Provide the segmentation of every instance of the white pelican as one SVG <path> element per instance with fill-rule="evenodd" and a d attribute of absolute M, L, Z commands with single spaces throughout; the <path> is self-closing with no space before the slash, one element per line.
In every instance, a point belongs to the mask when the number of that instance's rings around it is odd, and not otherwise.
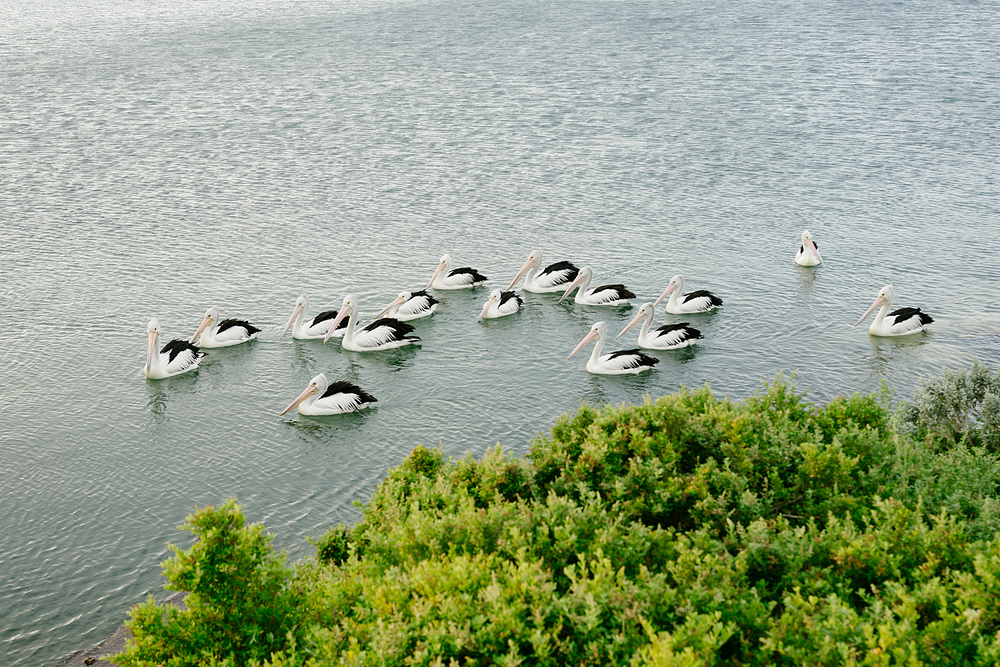
<path fill-rule="evenodd" d="M 877 307 L 882 306 L 869 328 L 870 334 L 876 336 L 897 336 L 913 334 L 922 331 L 925 326 L 933 322 L 933 318 L 923 312 L 918 308 L 901 308 L 889 313 L 894 295 L 893 285 L 888 285 L 882 288 L 874 302 L 854 326 L 856 326 L 865 320 Z"/>
<path fill-rule="evenodd" d="M 659 360 L 644 354 L 638 349 L 621 350 L 604 355 L 601 354 L 607 331 L 606 323 L 602 321 L 594 324 L 589 334 L 583 338 L 570 354 L 568 360 L 587 344 L 596 338 L 595 348 L 586 366 L 586 370 L 591 373 L 616 375 L 621 374 L 637 374 L 651 369 Z"/>
<path fill-rule="evenodd" d="M 684 314 L 706 312 L 723 305 L 722 299 L 707 291 L 700 290 L 681 295 L 684 284 L 684 279 L 682 275 L 678 274 L 672 277 L 667 287 L 653 304 L 655 308 L 668 294 L 672 295 L 665 306 L 665 312 L 672 314 Z"/>
<path fill-rule="evenodd" d="M 478 322 L 484 318 L 490 319 L 503 317 L 518 312 L 523 304 L 523 299 L 512 291 L 502 291 L 499 289 L 494 289 L 490 295 L 477 319 Z"/>
<path fill-rule="evenodd" d="M 384 316 L 403 321 L 408 321 L 433 315 L 440 302 L 424 290 L 414 292 L 401 292 L 398 297 L 372 319 L 377 319 Z"/>
<path fill-rule="evenodd" d="M 601 305 L 614 306 L 628 304 L 630 299 L 635 298 L 635 294 L 630 291 L 622 284 L 613 284 L 603 285 L 590 289 L 589 286 L 593 279 L 593 270 L 588 266 L 579 269 L 577 276 L 569 284 L 560 298 L 560 302 L 576 289 L 580 288 L 573 300 L 578 304 L 589 305 Z"/>
<path fill-rule="evenodd" d="M 435 289 L 450 290 L 468 288 L 480 285 L 488 279 L 473 268 L 465 267 L 451 269 L 451 257 L 446 253 L 441 258 L 437 268 L 426 285 Z"/>
<path fill-rule="evenodd" d="M 324 339 L 324 343 L 329 339 L 336 326 L 346 317 L 348 322 L 342 341 L 343 349 L 360 352 L 393 349 L 412 344 L 420 341 L 420 337 L 408 335 L 415 330 L 413 326 L 392 318 L 384 318 L 378 319 L 358 331 L 355 330 L 358 316 L 353 295 L 349 295 L 344 298 L 342 307 L 337 314 L 332 327 Z"/>
<path fill-rule="evenodd" d="M 679 349 L 695 344 L 697 340 L 703 338 L 699 330 L 690 326 L 687 322 L 669 325 L 663 325 L 650 332 L 649 330 L 654 319 L 655 307 L 653 303 L 646 303 L 641 306 L 638 313 L 628 325 L 616 336 L 616 340 L 632 328 L 641 320 L 645 320 L 640 330 L 638 338 L 638 345 L 642 348 L 662 350 Z"/>
<path fill-rule="evenodd" d="M 321 373 L 315 377 L 301 394 L 278 415 L 282 416 L 296 407 L 301 415 L 331 415 L 358 411 L 377 401 L 374 397 L 350 382 L 340 381 L 329 384 L 325 375 Z"/>
<path fill-rule="evenodd" d="M 220 320 L 219 309 L 213 306 L 208 309 L 202 322 L 189 340 L 192 344 L 198 339 L 198 346 L 205 348 L 215 348 L 232 346 L 255 339 L 261 330 L 248 322 L 243 320 L 232 319 Z"/>
<path fill-rule="evenodd" d="M 579 270 L 576 266 L 569 262 L 563 261 L 552 264 L 539 271 L 542 264 L 542 253 L 539 249 L 530 254 L 528 259 L 505 290 L 510 290 L 524 277 L 524 291 L 536 293 L 562 292 L 570 282 L 577 277 Z"/>
<path fill-rule="evenodd" d="M 801 245 L 795 257 L 795 263 L 802 266 L 816 266 L 823 262 L 818 250 L 818 243 L 814 242 L 808 231 L 803 231 L 801 238 Z"/>
<path fill-rule="evenodd" d="M 307 318 L 310 305 L 307 296 L 301 295 L 297 300 L 292 314 L 279 337 L 282 338 L 294 324 L 294 328 L 292 334 L 294 339 L 309 340 L 327 337 L 330 326 L 337 314 L 336 310 L 325 311 L 310 319 Z M 346 323 L 338 331 L 334 330 L 332 336 L 337 337 L 343 336 L 346 329 Z"/>
<path fill-rule="evenodd" d="M 158 320 L 154 318 L 149 321 L 147 328 L 148 340 L 147 358 L 144 369 L 145 376 L 150 379 L 162 379 L 182 374 L 197 368 L 201 360 L 206 355 L 196 345 L 180 339 L 171 340 L 157 353 L 157 343 L 160 334 Z"/>

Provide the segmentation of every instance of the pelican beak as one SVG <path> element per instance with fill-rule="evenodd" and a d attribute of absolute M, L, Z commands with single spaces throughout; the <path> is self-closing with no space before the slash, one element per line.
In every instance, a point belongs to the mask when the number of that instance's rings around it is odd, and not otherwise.
<path fill-rule="evenodd" d="M 869 317 L 874 310 L 881 305 L 885 304 L 885 297 L 880 294 L 860 319 L 856 322 L 854 326 L 856 327 L 868 317 Z"/>
<path fill-rule="evenodd" d="M 576 289 L 580 285 L 582 284 L 584 280 L 583 274 L 581 271 L 577 276 L 570 284 L 557 303 L 561 302 L 564 299 Z"/>
<path fill-rule="evenodd" d="M 350 311 L 351 306 L 348 304 L 344 304 L 333 321 L 323 341 L 325 345 L 339 324 Z"/>
<path fill-rule="evenodd" d="M 402 305 L 405 301 L 402 296 L 399 296 L 395 299 L 376 315 L 371 319 L 375 320 L 383 316 L 390 310 L 395 306 Z"/>
<path fill-rule="evenodd" d="M 485 315 L 491 306 L 495 302 L 495 298 L 491 295 L 484 306 L 481 312 L 477 318 L 477 322 L 481 321 L 481 320 Z"/>
<path fill-rule="evenodd" d="M 807 246 L 818 259 L 819 257 L 818 249 L 815 244 L 811 238 L 810 238 L 805 241 Z"/>
<path fill-rule="evenodd" d="M 211 317 L 206 315 L 202 322 L 196 331 L 192 336 L 189 341 L 190 343 L 194 343 L 197 339 L 199 335 L 203 332 L 212 321 Z"/>
<path fill-rule="evenodd" d="M 151 370 L 151 363 L 153 355 L 157 353 L 156 347 L 156 343 L 158 335 L 156 332 L 152 331 L 148 333 L 148 340 L 147 357 L 144 369 L 144 372 L 147 376 Z"/>
<path fill-rule="evenodd" d="M 594 339 L 598 336 L 598 332 L 592 330 L 588 335 L 583 338 L 573 350 L 567 358 L 567 360 L 574 356 L 577 352 Z"/>
<path fill-rule="evenodd" d="M 290 404 L 278 415 L 281 416 L 287 413 L 298 406 L 303 401 L 313 393 L 317 392 L 317 387 L 314 385 L 310 385 Z"/>
<path fill-rule="evenodd" d="M 537 262 L 532 258 L 529 258 L 512 281 L 505 289 L 505 291 L 511 290 L 526 274 Z"/>
<path fill-rule="evenodd" d="M 676 284 L 670 283 L 661 295 L 657 298 L 653 304 L 654 308 L 666 297 L 673 291 L 676 289 Z"/>
<path fill-rule="evenodd" d="M 632 328 L 638 323 L 645 317 L 645 313 L 640 310 L 640 311 L 623 329 L 615 338 L 617 339 L 623 335 Z"/>
<path fill-rule="evenodd" d="M 280 340 L 285 335 L 302 312 L 302 304 L 297 304 L 294 309 L 292 314 L 285 326 L 279 338 Z"/>
<path fill-rule="evenodd" d="M 432 275 L 426 286 L 426 287 L 430 287 L 434 281 L 441 273 L 445 267 L 445 263 L 441 261 L 435 271 Z"/>

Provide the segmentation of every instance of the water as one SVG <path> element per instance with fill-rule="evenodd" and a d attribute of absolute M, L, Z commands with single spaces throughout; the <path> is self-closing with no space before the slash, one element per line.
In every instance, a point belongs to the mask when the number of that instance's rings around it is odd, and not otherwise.
<path fill-rule="evenodd" d="M 160 569 L 168 541 L 190 542 L 175 528 L 194 507 L 237 496 L 252 520 L 263 521 L 294 559 L 313 552 L 304 537 L 354 519 L 379 480 L 418 443 L 476 456 L 496 443 L 519 454 L 561 414 L 587 404 L 632 402 L 708 382 L 717 393 L 742 399 L 778 373 L 791 372 L 814 401 L 886 385 L 904 399 L 922 379 L 978 359 L 1000 363 L 1000 263 L 993 248 L 1000 224 L 996 155 L 1000 153 L 996 2 L 753 2 L 512 2 L 183 0 L 0 2 L 0 452 L 0 665 L 46 665 L 104 639 L 147 592 L 163 597 Z M 595 268 L 598 280 L 625 283 L 647 301 L 676 273 L 726 299 L 721 312 L 689 318 L 706 336 L 698 348 L 662 354 L 656 371 L 635 378 L 594 377 L 585 372 L 586 354 L 565 358 L 597 318 L 618 331 L 635 311 L 587 309 L 529 293 L 523 313 L 505 320 L 474 322 L 490 288 L 504 286 L 533 249 Z M 492 278 L 487 289 L 443 294 L 439 314 L 417 324 L 421 348 L 366 355 L 340 351 L 339 345 L 276 339 L 299 294 L 308 293 L 315 308 L 334 308 L 352 291 L 370 316 L 402 290 L 423 286 L 443 251 Z M 188 337 L 209 305 L 264 328 L 259 342 L 212 352 L 197 373 L 153 383 L 142 379 L 147 320 L 157 316 L 167 337 Z M 363 415 L 313 419 L 277 413 L 319 372 L 357 382 L 380 399 Z M 874 339 L 852 324 L 890 281 L 901 305 L 921 306 L 937 319 L 929 333 L 901 340 Z M 806 270 L 791 262 L 803 228 L 817 238 L 826 264 Z M 632 332 L 613 346 L 635 345 Z"/>

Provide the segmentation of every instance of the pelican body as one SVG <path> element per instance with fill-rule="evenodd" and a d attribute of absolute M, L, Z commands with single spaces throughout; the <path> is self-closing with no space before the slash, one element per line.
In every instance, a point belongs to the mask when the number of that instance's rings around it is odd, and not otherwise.
<path fill-rule="evenodd" d="M 856 326 L 862 322 L 877 308 L 881 307 L 869 328 L 870 335 L 886 337 L 908 335 L 918 333 L 924 330 L 924 327 L 934 321 L 932 317 L 922 312 L 920 308 L 901 308 L 889 313 L 894 295 L 894 290 L 891 284 L 882 288 L 874 302 L 854 326 Z"/>
<path fill-rule="evenodd" d="M 148 342 L 147 357 L 144 369 L 145 376 L 150 379 L 162 379 L 182 374 L 196 369 L 205 355 L 197 346 L 187 341 L 176 339 L 170 341 L 157 353 L 157 346 L 160 333 L 158 320 L 154 318 L 149 321 L 147 328 Z"/>
<path fill-rule="evenodd" d="M 381 318 L 356 331 L 357 316 L 356 299 L 352 294 L 344 298 L 342 307 L 337 314 L 329 331 L 324 339 L 324 343 L 329 339 L 340 322 L 347 318 L 347 325 L 342 340 L 342 348 L 350 351 L 363 352 L 392 349 L 410 345 L 420 341 L 419 337 L 410 335 L 414 330 L 413 326 L 392 318 Z"/>
<path fill-rule="evenodd" d="M 678 274 L 672 277 L 666 289 L 653 303 L 654 307 L 670 294 L 670 298 L 665 307 L 665 312 L 672 314 L 685 314 L 707 312 L 724 305 L 722 299 L 707 291 L 700 290 L 681 295 L 684 284 L 684 279 L 682 275 Z"/>
<path fill-rule="evenodd" d="M 808 231 L 803 231 L 801 237 L 801 245 L 795 257 L 795 263 L 802 266 L 815 266 L 822 263 L 822 259 L 818 250 L 818 243 L 813 241 Z"/>
<path fill-rule="evenodd" d="M 545 293 L 562 292 L 578 275 L 579 269 L 570 262 L 564 261 L 551 264 L 539 270 L 542 265 L 542 254 L 540 250 L 535 250 L 530 254 L 528 259 L 506 289 L 511 290 L 524 277 L 524 291 L 536 293 Z"/>
<path fill-rule="evenodd" d="M 312 379 L 310 383 L 300 395 L 278 415 L 283 415 L 297 407 L 300 414 L 317 416 L 341 414 L 348 412 L 357 412 L 373 403 L 378 402 L 376 398 L 350 382 L 340 381 L 329 384 L 325 375 L 321 373 Z"/>
<path fill-rule="evenodd" d="M 227 347 L 247 342 L 256 338 L 261 330 L 244 320 L 230 319 L 220 320 L 219 309 L 213 305 L 207 311 L 202 322 L 188 342 L 194 343 L 198 339 L 198 345 L 203 348 L 214 348 Z"/>
<path fill-rule="evenodd" d="M 590 266 L 585 266 L 579 270 L 577 275 L 569 284 L 560 298 L 560 302 L 576 289 L 580 288 L 574 298 L 575 303 L 586 305 L 614 306 L 630 304 L 630 299 L 635 298 L 635 294 L 630 291 L 622 284 L 611 284 L 603 285 L 590 289 L 590 285 L 593 279 L 593 271 Z"/>
<path fill-rule="evenodd" d="M 638 344 L 640 348 L 663 350 L 679 349 L 695 344 L 697 340 L 703 338 L 699 330 L 690 326 L 687 322 L 669 325 L 663 325 L 651 331 L 650 330 L 655 314 L 655 307 L 653 303 L 646 303 L 641 306 L 638 314 L 633 318 L 615 338 L 619 338 L 641 321 L 643 321 L 638 338 Z"/>
<path fill-rule="evenodd" d="M 606 323 L 602 321 L 594 324 L 591 330 L 572 351 L 567 359 L 573 356 L 586 345 L 596 339 L 596 343 L 591 356 L 586 366 L 586 370 L 591 373 L 598 374 L 618 375 L 625 374 L 637 374 L 651 369 L 659 360 L 644 354 L 638 349 L 623 350 L 602 355 L 603 347 L 607 332 Z"/>
<path fill-rule="evenodd" d="M 451 257 L 446 252 L 441 258 L 437 268 L 426 286 L 442 290 L 454 290 L 474 287 L 486 282 L 487 278 L 474 269 L 467 267 L 451 269 Z"/>
<path fill-rule="evenodd" d="M 330 310 L 322 312 L 313 318 L 308 318 L 308 312 L 310 307 L 309 300 L 306 295 L 301 295 L 297 300 L 292 314 L 279 337 L 283 337 L 294 324 L 292 335 L 294 339 L 307 340 L 326 338 L 331 329 L 331 325 L 335 319 L 338 311 Z M 334 329 L 332 335 L 336 337 L 342 337 L 346 328 L 346 322 L 338 331 Z"/>
<path fill-rule="evenodd" d="M 523 303 L 523 299 L 512 291 L 502 291 L 496 288 L 490 295 L 477 319 L 478 322 L 484 318 L 493 319 L 511 315 L 519 311 Z"/>
<path fill-rule="evenodd" d="M 387 306 L 372 319 L 387 317 L 396 319 L 400 321 L 408 321 L 430 316 L 437 310 L 439 301 L 424 290 L 414 292 L 402 292 Z"/>

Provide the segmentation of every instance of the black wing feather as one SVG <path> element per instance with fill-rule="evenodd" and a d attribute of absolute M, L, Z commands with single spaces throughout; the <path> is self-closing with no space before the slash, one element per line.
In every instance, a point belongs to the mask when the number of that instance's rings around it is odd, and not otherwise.
<path fill-rule="evenodd" d="M 370 324 L 364 327 L 364 331 L 371 331 L 382 326 L 390 327 L 395 333 L 398 340 L 407 339 L 417 341 L 421 339 L 416 336 L 408 336 L 416 329 L 412 325 L 393 318 L 379 318 Z"/>
<path fill-rule="evenodd" d="M 608 357 L 609 360 L 626 355 L 634 355 L 638 358 L 632 362 L 629 367 L 634 368 L 643 365 L 647 365 L 652 366 L 659 363 L 659 359 L 644 354 L 640 349 L 636 348 L 634 349 L 620 350 L 611 353 Z"/>
<path fill-rule="evenodd" d="M 315 317 L 312 320 L 310 327 L 325 321 L 334 319 L 339 311 L 335 310 L 328 310 L 320 313 Z M 348 318 L 345 317 L 337 326 L 338 330 L 346 327 L 348 323 Z"/>
<path fill-rule="evenodd" d="M 538 275 L 540 277 L 548 274 L 566 270 L 570 271 L 570 273 L 567 277 L 570 282 L 575 279 L 579 271 L 578 267 L 567 261 L 561 261 L 552 264 L 544 268 Z"/>
<path fill-rule="evenodd" d="M 226 319 L 219 322 L 218 334 L 230 328 L 237 327 L 242 327 L 246 330 L 248 335 L 252 335 L 262 330 L 243 320 L 233 319 Z"/>
<path fill-rule="evenodd" d="M 411 300 L 422 297 L 426 299 L 428 303 L 428 307 L 441 303 L 425 290 L 419 290 L 421 291 L 411 292 Z"/>
<path fill-rule="evenodd" d="M 461 274 L 468 274 L 473 278 L 473 282 L 483 282 L 487 281 L 487 278 L 471 267 L 462 267 L 451 270 L 448 276 L 455 276 Z"/>
<path fill-rule="evenodd" d="M 329 385 L 326 391 L 321 398 L 332 396 L 339 393 L 355 394 L 360 399 L 359 403 L 366 403 L 377 402 L 376 398 L 366 392 L 356 385 L 347 381 L 335 381 Z"/>
<path fill-rule="evenodd" d="M 719 306 L 723 305 L 723 300 L 710 292 L 703 290 L 698 290 L 685 294 L 683 300 L 684 302 L 701 297 L 705 297 L 709 299 L 710 303 L 715 306 Z"/>
<path fill-rule="evenodd" d="M 661 336 L 679 330 L 686 330 L 688 334 L 688 339 L 700 339 L 704 337 L 699 330 L 691 326 L 686 322 L 677 324 L 663 325 L 655 329 Z"/>
<path fill-rule="evenodd" d="M 519 306 L 523 306 L 523 298 L 512 291 L 502 291 L 501 294 L 499 304 L 501 306 L 512 299 L 516 301 Z"/>
<path fill-rule="evenodd" d="M 202 352 L 199 347 L 187 341 L 179 339 L 173 339 L 163 346 L 161 353 L 168 353 L 168 363 L 173 362 L 176 357 L 182 352 L 186 350 L 192 351 L 197 359 L 203 357 L 207 354 Z"/>
<path fill-rule="evenodd" d="M 622 299 L 633 299 L 637 296 L 629 290 L 622 284 L 608 284 L 599 286 L 592 291 L 595 293 L 606 290 L 613 290 L 617 291 Z"/>
<path fill-rule="evenodd" d="M 920 308 L 904 307 L 889 313 L 889 317 L 894 317 L 898 321 L 905 321 L 917 316 L 922 326 L 934 322 L 932 317 L 927 314 L 922 312 Z"/>

